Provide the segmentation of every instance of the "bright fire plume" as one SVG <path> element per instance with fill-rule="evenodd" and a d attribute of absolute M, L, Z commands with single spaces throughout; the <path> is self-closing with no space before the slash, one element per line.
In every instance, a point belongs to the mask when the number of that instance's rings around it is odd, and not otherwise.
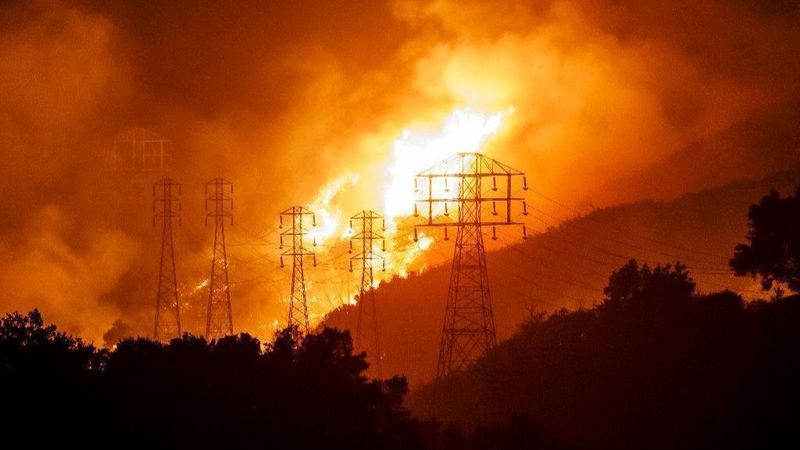
<path fill-rule="evenodd" d="M 409 268 L 433 245 L 434 237 L 420 232 L 417 242 L 413 241 L 413 231 L 403 226 L 413 213 L 416 195 L 414 187 L 416 174 L 458 153 L 479 151 L 488 140 L 497 134 L 506 118 L 512 113 L 513 109 L 491 112 L 483 112 L 468 108 L 458 108 L 451 113 L 440 128 L 406 128 L 393 143 L 388 165 L 383 169 L 384 184 L 381 190 L 383 194 L 383 211 L 378 211 L 385 216 L 386 230 L 382 232 L 386 240 L 386 250 L 382 251 L 380 244 L 375 244 L 375 251 L 385 256 L 385 272 L 381 272 L 382 263 L 374 261 L 376 285 L 382 280 L 395 276 L 407 277 Z M 355 189 L 362 178 L 357 174 L 349 173 L 335 179 L 323 188 L 309 206 L 317 215 L 317 226 L 310 231 L 309 238 L 317 243 L 317 256 L 323 260 L 339 253 L 332 249 L 345 247 L 353 232 L 349 227 L 349 217 L 343 204 L 348 189 Z M 309 306 L 326 306 L 319 298 L 319 293 L 309 292 Z M 353 283 L 355 291 L 348 293 L 351 300 L 357 293 L 357 283 Z M 316 319 L 325 314 L 315 310 Z M 361 189 L 375 189 L 370 186 L 360 186 Z"/>
<path fill-rule="evenodd" d="M 513 110 L 509 110 L 491 113 L 483 113 L 467 108 L 455 110 L 445 121 L 444 126 L 439 130 L 433 131 L 415 130 L 404 130 L 400 138 L 394 142 L 392 150 L 393 161 L 387 170 L 390 177 L 384 196 L 384 211 L 388 223 L 394 225 L 395 218 L 412 214 L 414 205 L 415 195 L 413 187 L 416 174 L 458 153 L 479 151 L 483 144 L 498 132 L 504 120 Z"/>

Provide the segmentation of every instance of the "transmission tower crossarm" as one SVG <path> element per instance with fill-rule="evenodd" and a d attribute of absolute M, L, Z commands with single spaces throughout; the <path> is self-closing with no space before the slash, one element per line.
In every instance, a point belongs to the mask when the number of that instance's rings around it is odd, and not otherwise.
<path fill-rule="evenodd" d="M 459 222 L 454 222 L 438 223 L 434 222 L 434 223 L 417 224 L 413 226 L 418 229 L 427 228 L 452 228 L 460 226 L 462 224 Z M 479 222 L 482 227 L 494 226 L 517 225 L 522 226 L 526 224 L 524 222 L 514 221 L 506 222 L 508 221 L 490 221 L 486 222 Z"/>
<path fill-rule="evenodd" d="M 418 174 L 415 180 L 415 191 L 419 192 L 422 183 L 425 196 L 415 201 L 415 215 L 419 215 L 417 204 L 427 204 L 426 223 L 414 225 L 414 239 L 418 237 L 418 230 L 427 227 L 444 228 L 446 240 L 448 228 L 455 227 L 457 232 L 436 376 L 443 377 L 467 367 L 495 345 L 496 338 L 482 230 L 486 227 L 492 228 L 492 238 L 497 239 L 496 227 L 518 225 L 522 227 L 524 239 L 526 232 L 525 224 L 512 218 L 512 204 L 521 202 L 523 215 L 527 215 L 527 205 L 524 198 L 512 194 L 512 177 L 522 178 L 522 190 L 527 189 L 527 180 L 524 173 L 493 159 L 477 153 L 460 153 Z M 491 205 L 491 215 L 497 219 L 484 219 L 484 205 Z M 455 193 L 448 194 L 451 190 L 450 183 L 456 183 Z M 442 206 L 443 211 L 434 213 L 434 206 Z M 492 183 L 488 187 L 483 183 L 489 179 Z M 502 194 L 489 194 L 488 189 Z M 458 211 L 449 211 L 452 205 Z M 455 220 L 451 216 L 452 212 L 456 214 Z M 506 207 L 499 210 L 498 205 Z"/>
<path fill-rule="evenodd" d="M 509 176 L 518 176 L 525 177 L 524 173 L 494 159 L 485 156 L 479 153 L 459 153 L 417 174 L 417 177 L 436 178 L 461 177 L 464 176 L 476 177 Z M 465 160 L 469 160 L 466 165 Z"/>
<path fill-rule="evenodd" d="M 458 204 L 461 200 L 457 197 L 433 197 L 424 199 L 415 200 L 416 203 L 427 203 L 431 202 L 438 203 L 451 203 Z M 486 196 L 473 199 L 472 200 L 481 202 L 496 201 L 494 202 L 509 201 L 523 201 L 527 200 L 523 197 L 490 197 Z"/>

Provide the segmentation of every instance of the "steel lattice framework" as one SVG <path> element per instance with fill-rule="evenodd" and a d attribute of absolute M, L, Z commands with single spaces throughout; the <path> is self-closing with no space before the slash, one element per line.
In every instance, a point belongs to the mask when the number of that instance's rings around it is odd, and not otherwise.
<path fill-rule="evenodd" d="M 354 242 L 358 243 L 360 251 L 355 253 L 350 259 L 350 271 L 353 272 L 353 261 L 361 264 L 361 280 L 358 301 L 357 323 L 355 340 L 355 344 L 364 349 L 373 356 L 372 360 L 375 368 L 375 374 L 378 378 L 382 377 L 382 371 L 379 329 L 374 284 L 374 266 L 379 261 L 381 265 L 381 270 L 385 272 L 385 258 L 383 254 L 385 250 L 385 240 L 383 235 L 375 231 L 377 222 L 380 222 L 380 230 L 385 232 L 385 221 L 383 216 L 371 210 L 365 210 L 351 217 L 350 224 L 353 234 L 350 239 L 350 254 L 354 249 Z M 380 240 L 380 251 L 375 250 L 375 246 Z M 368 307 L 370 316 L 365 320 L 366 311 Z"/>
<path fill-rule="evenodd" d="M 284 238 L 291 239 L 291 247 L 282 253 L 280 257 L 280 266 L 284 268 L 284 257 L 292 257 L 292 278 L 288 312 L 288 326 L 293 326 L 305 334 L 309 331 L 309 320 L 304 271 L 304 259 L 310 256 L 316 268 L 316 255 L 305 248 L 304 240 L 309 231 L 306 225 L 310 220 L 312 226 L 316 226 L 316 215 L 311 211 L 301 206 L 293 206 L 280 213 L 280 228 L 284 227 L 284 219 L 291 222 L 290 228 L 280 233 L 280 249 L 284 249 Z"/>
<path fill-rule="evenodd" d="M 150 130 L 143 128 L 133 128 L 117 136 L 114 141 L 114 157 L 118 165 L 132 171 L 151 172 L 166 172 L 171 158 L 168 149 L 169 140 Z"/>
<path fill-rule="evenodd" d="M 489 285 L 483 234 L 484 227 L 491 227 L 493 240 L 497 238 L 496 226 L 520 225 L 526 238 L 525 223 L 515 221 L 512 215 L 512 205 L 518 201 L 521 205 L 521 214 L 527 214 L 527 206 L 523 197 L 513 197 L 512 182 L 513 177 L 522 177 L 523 189 L 527 189 L 527 181 L 523 173 L 495 160 L 477 153 L 460 153 L 418 174 L 415 181 L 417 193 L 421 183 L 426 195 L 415 204 L 415 215 L 419 215 L 419 204 L 427 205 L 427 221 L 414 227 L 415 240 L 421 227 L 443 227 L 445 239 L 449 239 L 447 227 L 457 227 L 457 232 L 436 376 L 443 377 L 469 366 L 497 343 Z M 458 210 L 455 220 L 451 215 L 454 206 Z M 456 192 L 450 192 L 454 183 Z"/>
<path fill-rule="evenodd" d="M 153 187 L 153 213 L 153 227 L 160 219 L 163 224 L 162 230 L 161 253 L 159 271 L 159 281 L 156 302 L 154 336 L 155 340 L 167 340 L 181 336 L 180 310 L 177 281 L 175 255 L 173 237 L 173 223 L 175 219 L 180 226 L 181 220 L 180 215 L 181 203 L 179 198 L 181 191 L 181 186 L 170 178 L 165 178 L 155 183 Z"/>
<path fill-rule="evenodd" d="M 224 178 L 218 177 L 206 183 L 205 190 L 207 197 L 205 201 L 205 207 L 206 211 L 205 224 L 209 225 L 209 218 L 214 220 L 214 239 L 209 282 L 206 329 L 205 336 L 207 340 L 218 339 L 226 335 L 233 334 L 233 325 L 225 234 L 225 224 L 226 220 L 233 226 L 233 200 L 231 196 L 233 192 L 233 184 Z"/>

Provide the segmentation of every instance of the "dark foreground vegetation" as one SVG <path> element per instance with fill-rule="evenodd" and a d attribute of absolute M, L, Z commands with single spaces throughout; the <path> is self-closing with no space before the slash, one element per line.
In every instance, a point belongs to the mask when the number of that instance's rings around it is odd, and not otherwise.
<path fill-rule="evenodd" d="M 412 396 L 412 408 L 422 420 L 435 417 L 436 422 L 410 419 L 402 404 L 406 388 L 403 378 L 374 382 L 361 376 L 366 367 L 363 356 L 352 354 L 349 335 L 329 328 L 300 340 L 287 329 L 266 347 L 248 335 L 231 336 L 212 343 L 188 335 L 167 345 L 143 339 L 123 340 L 114 351 L 97 350 L 44 324 L 38 312 L 7 315 L 0 324 L 0 381 L 2 448 L 141 448 L 148 446 L 183 448 L 527 449 L 546 448 L 616 449 L 653 448 L 799 448 L 800 362 L 800 297 L 743 305 L 741 298 L 730 292 L 696 296 L 693 284 L 682 267 L 640 267 L 633 261 L 612 275 L 604 302 L 592 309 L 531 319 L 514 338 L 502 344 L 470 371 L 420 389 Z M 461 427 L 435 425 L 453 422 Z"/>
<path fill-rule="evenodd" d="M 430 416 L 478 429 L 469 439 L 461 440 L 460 448 L 494 448 L 489 443 L 514 436 L 515 442 L 554 443 L 575 449 L 800 449 L 800 296 L 781 298 L 785 291 L 778 288 L 775 300 L 744 303 L 740 296 L 730 291 L 699 295 L 689 273 L 680 264 L 651 268 L 632 261 L 611 274 L 603 299 L 594 308 L 532 318 L 518 333 L 465 372 L 420 389 L 412 396 L 412 410 L 421 417 Z M 786 198 L 773 191 L 749 209 L 747 242 L 736 247 L 730 265 L 735 274 L 759 277 L 765 290 L 777 283 L 795 292 L 800 291 L 800 189 Z"/>
<path fill-rule="evenodd" d="M 409 402 L 418 419 L 412 419 L 402 403 L 407 389 L 405 379 L 367 380 L 364 354 L 353 354 L 349 333 L 328 329 L 301 338 L 290 329 L 278 333 L 273 343 L 264 346 L 246 333 L 212 342 L 188 335 L 164 345 L 142 338 L 122 340 L 113 351 L 98 350 L 43 323 L 40 313 L 11 314 L 0 320 L 0 448 L 221 448 L 490 450 L 495 449 L 800 449 L 800 297 L 777 292 L 774 300 L 746 303 L 733 292 L 698 294 L 690 275 L 681 264 L 651 267 L 632 261 L 611 274 L 604 298 L 590 309 L 532 317 L 513 338 L 501 344 L 470 369 L 417 390 Z M 750 209 L 748 243 L 737 246 L 730 264 L 737 274 L 759 276 L 766 289 L 776 283 L 797 293 L 800 285 L 800 189 L 793 197 L 781 198 L 774 192 Z"/>
<path fill-rule="evenodd" d="M 366 368 L 363 356 L 352 354 L 349 334 L 330 329 L 300 339 L 288 329 L 279 334 L 274 342 L 265 347 L 249 335 L 230 336 L 211 343 L 189 335 L 165 345 L 145 339 L 124 339 L 114 351 L 97 350 L 44 324 L 37 312 L 7 315 L 0 324 L 0 397 L 2 404 L 0 448 L 241 448 L 341 448 L 356 449 L 413 448 L 411 422 L 401 404 L 407 386 L 402 378 L 371 382 L 361 375 Z"/>
<path fill-rule="evenodd" d="M 800 298 L 792 297 L 770 302 L 757 302 L 744 306 L 739 295 L 728 292 L 696 296 L 693 284 L 682 267 L 640 267 L 633 261 L 612 275 L 604 302 L 591 310 L 560 313 L 526 323 L 517 335 L 501 345 L 469 371 L 422 388 L 413 394 L 412 410 L 421 417 L 435 416 L 440 420 L 485 428 L 487 434 L 521 433 L 571 448 L 600 449 L 800 448 L 800 350 Z M 465 442 L 464 448 L 483 448 L 476 442 Z"/>
<path fill-rule="evenodd" d="M 249 335 L 233 336 L 211 343 L 189 335 L 165 345 L 143 339 L 123 340 L 114 351 L 97 350 L 42 323 L 38 312 L 8 315 L 0 325 L 0 383 L 2 448 L 190 448 L 515 449 L 560 448 L 590 449 L 799 448 L 800 362 L 800 298 L 794 297 L 744 306 L 738 296 L 728 292 L 699 296 L 682 268 L 642 268 L 631 262 L 612 276 L 606 301 L 592 310 L 566 312 L 532 320 L 470 371 L 422 388 L 412 396 L 412 408 L 422 420 L 412 420 L 401 404 L 407 387 L 402 377 L 373 382 L 361 376 L 366 366 L 362 355 L 352 355 L 349 335 L 329 328 L 301 340 L 285 330 L 266 348 Z M 453 422 L 461 426 L 436 425 Z"/>

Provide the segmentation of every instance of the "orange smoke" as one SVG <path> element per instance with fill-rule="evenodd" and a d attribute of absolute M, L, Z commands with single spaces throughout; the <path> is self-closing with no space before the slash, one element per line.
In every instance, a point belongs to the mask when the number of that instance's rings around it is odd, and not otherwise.
<path fill-rule="evenodd" d="M 176 230 L 179 279 L 184 287 L 189 331 L 201 331 L 204 305 L 202 281 L 208 277 L 209 229 L 203 225 L 202 186 L 208 179 L 223 175 L 236 184 L 236 224 L 228 231 L 235 328 L 266 336 L 284 323 L 288 275 L 277 268 L 276 216 L 288 205 L 304 204 L 318 211 L 321 266 L 310 276 L 315 318 L 351 299 L 356 281 L 346 270 L 347 218 L 364 208 L 383 212 L 388 217 L 389 259 L 384 277 L 401 276 L 447 259 L 431 234 L 414 244 L 409 232 L 413 173 L 455 152 L 478 149 L 527 173 L 531 186 L 569 204 L 602 206 L 649 198 L 670 198 L 739 178 L 762 176 L 797 160 L 800 32 L 798 6 L 727 1 L 628 2 L 583 0 L 573 2 L 457 1 L 239 2 L 199 7 L 193 2 L 150 3 L 64 2 L 7 2 L 0 6 L 0 131 L 3 161 L 0 176 L 0 256 L 9 265 L 0 279 L 3 311 L 43 306 L 46 317 L 98 343 L 116 318 L 130 323 L 143 334 L 151 327 L 159 238 L 150 225 L 149 184 L 158 177 L 131 169 L 123 174 L 108 168 L 115 137 L 136 126 L 153 130 L 170 141 L 170 176 L 184 183 L 183 226 Z"/>

